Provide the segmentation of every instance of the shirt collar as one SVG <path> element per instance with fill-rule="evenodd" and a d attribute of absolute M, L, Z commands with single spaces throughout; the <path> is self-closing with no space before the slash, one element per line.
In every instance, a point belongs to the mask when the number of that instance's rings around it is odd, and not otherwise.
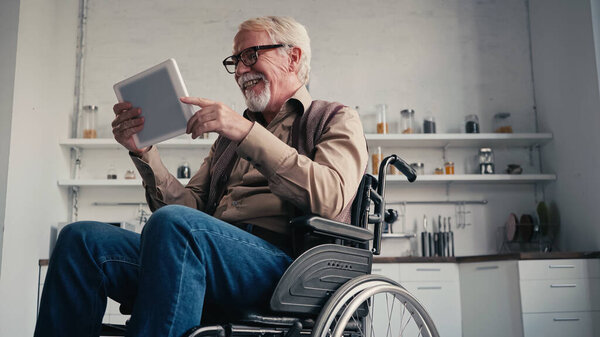
<path fill-rule="evenodd" d="M 287 100 L 273 120 L 274 121 L 279 119 L 281 115 L 286 114 L 290 112 L 296 112 L 302 115 L 307 111 L 310 106 L 312 102 L 312 98 L 307 88 L 303 85 Z M 264 119 L 261 112 L 253 112 L 246 108 L 245 113 L 248 117 L 250 121 L 257 121 L 264 125 Z"/>

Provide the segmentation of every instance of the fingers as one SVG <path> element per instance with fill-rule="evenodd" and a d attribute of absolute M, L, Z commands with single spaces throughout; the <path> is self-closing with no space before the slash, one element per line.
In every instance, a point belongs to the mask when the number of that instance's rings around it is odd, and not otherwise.
<path fill-rule="evenodd" d="M 137 118 L 141 115 L 141 109 L 139 108 L 133 108 L 129 109 L 121 110 L 117 115 L 111 124 L 113 128 L 117 126 L 117 125 L 122 123 L 125 121 Z"/>
<path fill-rule="evenodd" d="M 121 102 L 114 105 L 113 108 L 114 113 L 117 115 L 125 110 L 129 109 L 132 107 L 131 103 L 127 102 Z"/>
<path fill-rule="evenodd" d="M 190 104 L 198 106 L 202 108 L 212 105 L 213 105 L 217 102 L 208 99 L 196 97 L 181 97 L 180 99 L 182 103 Z"/>

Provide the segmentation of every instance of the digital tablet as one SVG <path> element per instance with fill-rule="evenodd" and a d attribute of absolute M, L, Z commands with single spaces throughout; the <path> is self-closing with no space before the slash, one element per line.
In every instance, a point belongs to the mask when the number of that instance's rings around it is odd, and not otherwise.
<path fill-rule="evenodd" d="M 180 135 L 185 133 L 188 121 L 193 114 L 193 106 L 180 102 L 179 97 L 188 96 L 186 88 L 174 59 L 169 59 L 161 63 L 122 81 L 117 83 L 113 87 L 119 102 L 130 102 L 133 107 L 141 108 L 141 115 L 145 119 L 143 129 L 133 136 L 136 146 L 140 149 Z"/>

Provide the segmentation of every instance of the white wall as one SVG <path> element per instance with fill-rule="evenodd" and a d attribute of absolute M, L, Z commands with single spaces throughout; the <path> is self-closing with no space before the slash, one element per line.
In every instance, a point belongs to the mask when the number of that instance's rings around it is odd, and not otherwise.
<path fill-rule="evenodd" d="M 56 143 L 67 134 L 69 115 L 73 105 L 73 98 L 78 1 L 73 0 L 22 0 L 19 9 L 19 24 L 10 141 L 10 154 L 8 158 L 8 181 L 6 193 L 6 207 L 2 267 L 0 278 L 0 336 L 32 336 L 36 317 L 38 258 L 48 258 L 48 245 L 50 226 L 67 219 L 67 192 L 58 188 L 55 178 L 62 172 L 68 170 L 65 154 Z"/>
<path fill-rule="evenodd" d="M 600 135 L 597 128 L 600 124 L 600 97 L 597 62 L 598 36 L 594 37 L 593 21 L 599 20 L 598 15 L 593 19 L 592 13 L 598 13 L 597 1 L 582 0 L 578 1 L 544 0 L 532 0 L 530 4 L 532 40 L 532 50 L 536 97 L 541 131 L 550 131 L 554 133 L 554 141 L 546 147 L 543 153 L 545 169 L 558 173 L 558 181 L 547 188 L 548 199 L 556 200 L 561 214 L 561 242 L 564 250 L 598 250 L 600 246 L 600 229 L 597 212 L 600 199 L 600 179 L 598 175 Z"/>
<path fill-rule="evenodd" d="M 8 173 L 8 160 L 10 148 L 11 122 L 13 103 L 13 92 L 16 57 L 17 38 L 19 11 L 19 0 L 9 0 L 0 3 L 0 44 L 2 47 L 0 50 L 0 276 L 1 274 L 2 248 L 4 227 L 6 200 L 6 189 Z"/>

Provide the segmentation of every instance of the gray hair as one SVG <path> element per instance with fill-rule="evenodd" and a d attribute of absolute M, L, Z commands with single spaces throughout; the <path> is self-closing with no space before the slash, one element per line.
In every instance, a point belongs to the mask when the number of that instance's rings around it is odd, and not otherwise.
<path fill-rule="evenodd" d="M 280 43 L 294 46 L 300 48 L 302 52 L 298 72 L 298 78 L 303 84 L 307 84 L 309 79 L 311 55 L 310 39 L 305 27 L 294 19 L 290 17 L 267 16 L 265 17 L 260 17 L 247 20 L 240 24 L 239 31 L 245 30 L 252 31 L 267 31 L 274 44 Z"/>

